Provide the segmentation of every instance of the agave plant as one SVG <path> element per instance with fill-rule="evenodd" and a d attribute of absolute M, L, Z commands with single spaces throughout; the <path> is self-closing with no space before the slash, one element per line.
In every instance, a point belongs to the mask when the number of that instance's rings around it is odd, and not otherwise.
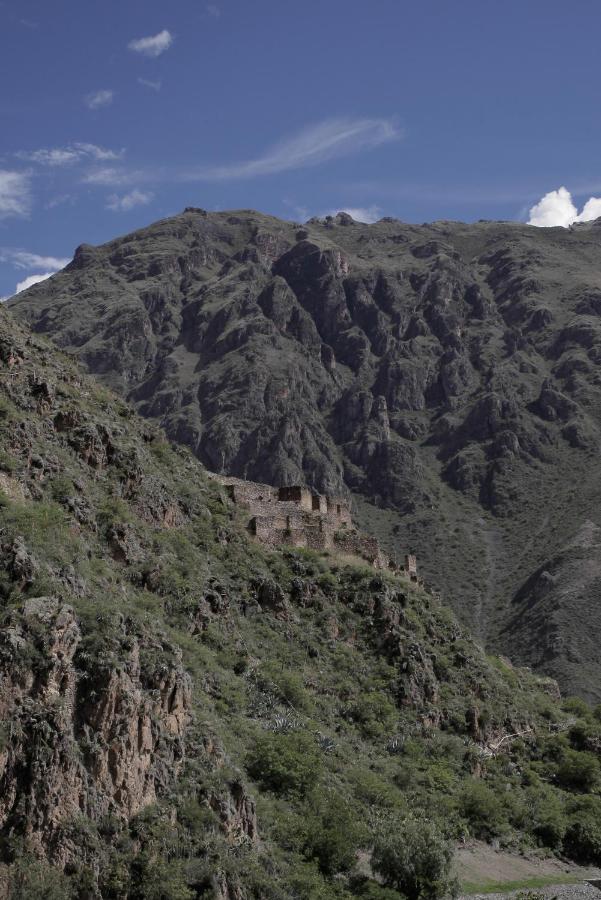
<path fill-rule="evenodd" d="M 330 753 L 334 751 L 335 747 L 335 743 L 329 736 L 325 735 L 320 732 L 316 733 L 317 742 L 321 750 L 326 753 Z"/>
<path fill-rule="evenodd" d="M 286 734 L 298 728 L 299 724 L 296 720 L 283 714 L 275 716 L 268 725 L 269 730 L 275 733 Z"/>
<path fill-rule="evenodd" d="M 392 754 L 398 754 L 402 752 L 404 747 L 404 740 L 402 736 L 396 735 L 389 740 L 387 744 L 387 751 Z"/>

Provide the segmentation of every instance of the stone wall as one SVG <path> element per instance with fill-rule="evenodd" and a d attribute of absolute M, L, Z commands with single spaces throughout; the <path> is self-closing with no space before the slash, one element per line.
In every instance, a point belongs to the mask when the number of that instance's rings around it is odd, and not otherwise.
<path fill-rule="evenodd" d="M 412 581 L 418 581 L 416 557 L 412 555 L 405 556 L 405 566 L 399 566 L 381 551 L 377 539 L 354 528 L 349 502 L 343 498 L 319 495 L 302 486 L 282 486 L 278 488 L 227 476 L 211 474 L 210 477 L 222 484 L 232 501 L 239 507 L 249 511 L 248 531 L 261 543 L 272 548 L 288 545 L 321 551 L 328 550 L 363 559 L 378 569 L 384 569 L 406 574 Z"/>
<path fill-rule="evenodd" d="M 278 500 L 281 502 L 292 502 L 299 505 L 303 510 L 311 511 L 314 509 L 313 502 L 313 495 L 308 489 L 298 486 L 284 486 L 279 488 L 278 493 Z"/>

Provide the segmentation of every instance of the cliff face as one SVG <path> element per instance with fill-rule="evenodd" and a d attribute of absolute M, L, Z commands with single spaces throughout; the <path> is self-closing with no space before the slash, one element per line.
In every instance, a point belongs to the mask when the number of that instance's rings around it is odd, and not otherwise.
<path fill-rule="evenodd" d="M 171 437 L 187 445 L 212 470 L 272 484 L 306 483 L 325 493 L 352 492 L 360 524 L 378 537 L 389 552 L 417 551 L 426 577 L 490 646 L 520 647 L 520 660 L 538 663 L 541 655 L 528 651 L 528 633 L 508 631 L 522 626 L 510 603 L 537 568 L 573 539 L 585 521 L 599 522 L 601 391 L 597 370 L 601 354 L 601 296 L 598 289 L 601 229 L 595 222 L 570 229 L 538 229 L 511 223 L 438 223 L 415 227 L 388 218 L 366 227 L 344 215 L 300 226 L 251 212 L 209 214 L 190 210 L 100 247 L 81 246 L 65 271 L 19 295 L 9 305 L 14 314 L 79 357 L 94 374 L 134 403 L 138 411 L 161 422 Z M 580 683 L 566 666 L 560 674 L 568 691 Z M 582 666 L 595 663 L 584 641 Z M 571 617 L 570 597 L 565 595 L 566 619 Z"/>
<path fill-rule="evenodd" d="M 122 641 L 128 648 L 118 661 L 104 662 L 86 651 L 74 609 L 56 598 L 40 597 L 25 600 L 21 612 L 6 622 L 2 632 L 2 670 L 0 716 L 4 725 L 4 747 L 0 757 L 0 829 L 4 834 L 20 830 L 32 852 L 45 854 L 62 867 L 77 860 L 80 850 L 65 825 L 80 815 L 98 823 L 110 814 L 127 820 L 152 803 L 178 774 L 183 755 L 185 732 L 190 716 L 190 678 L 177 663 L 165 669 L 141 673 L 140 653 L 153 653 L 152 643 L 142 644 L 123 622 Z"/>

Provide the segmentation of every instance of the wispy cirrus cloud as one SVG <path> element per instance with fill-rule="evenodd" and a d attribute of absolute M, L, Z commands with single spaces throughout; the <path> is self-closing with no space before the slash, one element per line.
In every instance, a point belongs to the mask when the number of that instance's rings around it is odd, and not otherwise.
<path fill-rule="evenodd" d="M 87 161 L 105 161 L 121 159 L 124 154 L 124 150 L 116 151 L 93 144 L 81 142 L 76 142 L 63 147 L 43 148 L 31 151 L 19 151 L 14 155 L 20 159 L 44 166 L 59 167 L 71 165 Z"/>
<path fill-rule="evenodd" d="M 31 193 L 30 178 L 28 173 L 0 169 L 0 219 L 12 216 L 27 216 L 31 208 Z"/>
<path fill-rule="evenodd" d="M 131 40 L 128 44 L 128 49 L 146 56 L 154 58 L 157 57 L 167 50 L 172 45 L 174 38 L 170 31 L 165 29 L 153 36 L 148 36 Z"/>
<path fill-rule="evenodd" d="M 84 97 L 84 101 L 90 110 L 94 110 L 108 106 L 113 102 L 114 96 L 114 90 L 102 89 L 97 91 L 89 93 Z"/>
<path fill-rule="evenodd" d="M 18 282 L 16 286 L 13 294 L 0 297 L 0 303 L 3 303 L 7 301 L 17 294 L 40 282 L 44 281 L 56 273 L 53 270 L 52 272 L 33 274 Z"/>
<path fill-rule="evenodd" d="M 401 133 L 393 121 L 389 119 L 360 119 L 338 118 L 323 121 L 305 128 L 292 137 L 280 141 L 261 156 L 253 159 L 221 165 L 200 167 L 185 174 L 188 179 L 212 181 L 249 178 L 317 165 L 341 157 L 372 149 L 401 137 Z"/>
<path fill-rule="evenodd" d="M 15 294 L 17 294 L 36 284 L 46 280 L 56 273 L 53 271 L 44 273 L 34 274 L 28 276 L 16 284 Z"/>
<path fill-rule="evenodd" d="M 162 87 L 162 81 L 159 79 L 155 80 L 147 79 L 142 77 L 138 77 L 137 80 L 140 85 L 147 87 L 152 90 L 156 92 L 160 91 Z"/>
<path fill-rule="evenodd" d="M 120 196 L 116 194 L 111 195 L 108 199 L 106 208 L 116 212 L 127 212 L 138 206 L 146 205 L 152 201 L 154 195 L 149 192 L 145 192 L 135 189 L 125 194 Z"/>
<path fill-rule="evenodd" d="M 8 263 L 18 270 L 30 270 L 30 274 L 18 281 L 15 288 L 14 294 L 20 293 L 33 285 L 45 280 L 67 265 L 71 261 L 70 257 L 62 258 L 49 255 L 43 255 L 20 249 L 1 247 L 0 252 L 0 263 Z M 2 297 L 2 302 L 10 298 Z M 31 273 L 31 269 L 38 270 Z"/>
<path fill-rule="evenodd" d="M 137 180 L 139 173 L 130 171 L 125 168 L 120 168 L 112 166 L 103 166 L 92 169 L 85 174 L 82 180 L 84 184 L 102 187 L 114 187 L 130 185 Z"/>
<path fill-rule="evenodd" d="M 18 269 L 50 269 L 57 271 L 63 268 L 71 261 L 71 257 L 63 258 L 52 256 L 36 254 L 25 250 L 2 247 L 0 250 L 0 262 L 6 262 L 11 263 Z"/>

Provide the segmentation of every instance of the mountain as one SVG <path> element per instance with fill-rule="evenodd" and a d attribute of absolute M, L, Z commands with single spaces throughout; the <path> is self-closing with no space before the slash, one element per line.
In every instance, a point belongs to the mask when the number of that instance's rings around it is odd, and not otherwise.
<path fill-rule="evenodd" d="M 322 491 L 350 493 L 359 520 L 393 555 L 416 550 L 426 579 L 487 645 L 559 678 L 563 689 L 601 700 L 601 677 L 596 649 L 601 636 L 594 603 L 585 601 L 576 586 L 554 595 L 562 610 L 549 621 L 529 589 L 537 572 L 576 540 L 588 522 L 600 527 L 601 353 L 601 220 L 562 229 L 493 222 L 407 225 L 390 218 L 365 226 L 343 214 L 298 225 L 253 212 L 217 213 L 191 209 L 100 247 L 82 245 L 65 271 L 19 295 L 8 304 L 13 314 L 78 357 L 93 374 L 132 403 L 138 412 L 159 422 L 173 440 L 186 444 L 209 469 L 273 485 L 303 483 Z"/>
<path fill-rule="evenodd" d="M 122 898 L 126 900 L 224 900 L 437 897 L 453 888 L 449 866 L 456 843 L 467 836 L 527 848 L 536 845 L 577 860 L 599 863 L 601 723 L 582 701 L 561 701 L 555 683 L 485 654 L 439 599 L 408 579 L 329 553 L 263 547 L 252 540 L 239 509 L 188 450 L 171 444 L 160 429 L 91 378 L 46 339 L 30 333 L 0 308 L 0 892 L 11 898 Z M 590 526 L 588 544 L 592 548 L 597 532 Z"/>

